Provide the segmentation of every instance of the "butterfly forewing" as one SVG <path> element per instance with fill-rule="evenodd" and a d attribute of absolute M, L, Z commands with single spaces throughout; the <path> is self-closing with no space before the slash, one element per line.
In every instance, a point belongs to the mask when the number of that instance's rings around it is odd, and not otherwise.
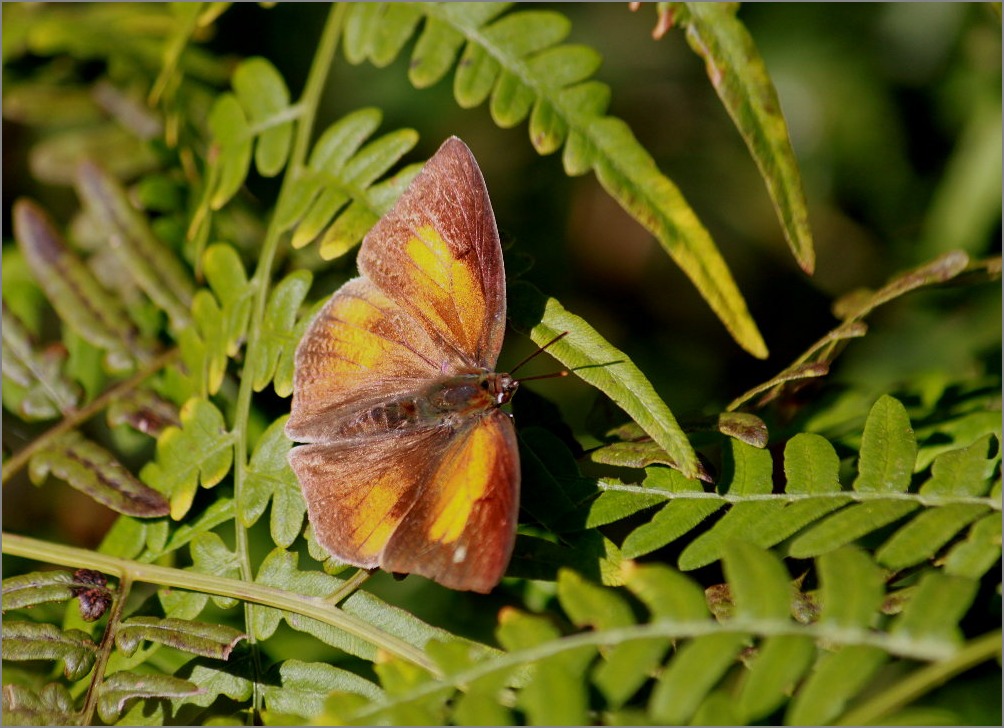
<path fill-rule="evenodd" d="M 302 442 L 317 442 L 334 436 L 335 420 L 344 418 L 352 412 L 422 388 L 431 380 L 441 376 L 444 368 L 452 370 L 465 364 L 451 352 L 443 350 L 410 315 L 369 281 L 360 277 L 347 282 L 329 300 L 313 319 L 297 350 L 295 366 L 293 402 L 286 430 L 289 437 Z"/>
<path fill-rule="evenodd" d="M 494 369 L 502 343 L 506 313 L 503 263 L 497 228 L 484 180 L 472 153 L 460 139 L 452 138 L 432 157 L 389 214 L 379 221 L 364 240 L 358 258 L 359 270 L 411 314 L 447 350 L 452 350 L 471 364 Z"/>

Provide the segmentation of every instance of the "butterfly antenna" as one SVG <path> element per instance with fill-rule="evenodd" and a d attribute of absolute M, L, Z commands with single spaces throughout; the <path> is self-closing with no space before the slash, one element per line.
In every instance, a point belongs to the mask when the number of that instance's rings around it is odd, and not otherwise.
<path fill-rule="evenodd" d="M 509 373 L 512 374 L 555 343 L 570 333 L 565 331 L 555 337 L 546 344 L 540 347 L 535 351 L 526 357 L 511 369 Z M 523 381 L 554 376 L 567 376 L 567 370 L 562 373 L 531 377 L 520 380 Z"/>

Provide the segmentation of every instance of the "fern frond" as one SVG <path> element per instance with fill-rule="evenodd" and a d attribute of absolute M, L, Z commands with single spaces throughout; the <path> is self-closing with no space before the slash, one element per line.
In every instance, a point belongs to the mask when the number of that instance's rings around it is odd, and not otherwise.
<path fill-rule="evenodd" d="M 181 428 L 168 427 L 158 440 L 156 460 L 147 464 L 140 473 L 141 479 L 171 500 L 171 518 L 179 519 L 188 512 L 200 483 L 207 488 L 214 486 L 230 471 L 233 458 L 233 434 L 227 431 L 222 414 L 208 400 L 192 399 L 181 410 Z"/>
<path fill-rule="evenodd" d="M 106 291 L 97 281 L 83 261 L 67 247 L 47 214 L 37 205 L 27 200 L 19 200 L 14 206 L 14 228 L 16 237 L 26 260 L 40 286 L 63 321 L 84 339 L 105 352 L 104 363 L 111 373 L 127 373 L 139 362 L 151 359 L 153 349 L 151 343 L 144 339 L 119 300 Z"/>
<path fill-rule="evenodd" d="M 315 143 L 306 168 L 301 171 L 276 214 L 280 231 L 294 228 L 291 241 L 294 248 L 301 248 L 320 238 L 319 254 L 325 259 L 336 258 L 351 250 L 408 185 L 421 167 L 413 164 L 387 180 L 374 184 L 414 146 L 418 139 L 417 133 L 409 129 L 396 130 L 367 143 L 380 124 L 381 114 L 377 109 L 367 108 L 350 113 L 326 129 Z"/>
<path fill-rule="evenodd" d="M 2 306 L 2 335 L 3 403 L 5 408 L 18 413 L 27 421 L 53 419 L 74 409 L 80 400 L 81 395 L 80 388 L 64 375 L 63 368 L 67 356 L 65 350 L 51 347 L 41 351 L 34 338 L 7 304 L 6 298 Z"/>
<path fill-rule="evenodd" d="M 736 340 L 755 356 L 764 357 L 767 350 L 726 265 L 708 233 L 674 184 L 663 175 L 623 121 L 606 115 L 610 94 L 609 87 L 590 78 L 599 65 L 599 55 L 590 47 L 560 44 L 570 28 L 567 19 L 552 11 L 523 10 L 503 15 L 506 4 L 426 3 L 416 7 L 425 18 L 411 58 L 408 77 L 419 89 L 435 83 L 457 63 L 453 92 L 462 107 L 478 105 L 490 95 L 491 117 L 502 127 L 514 126 L 529 116 L 530 141 L 541 155 L 563 148 L 563 164 L 568 175 L 581 175 L 593 169 L 602 185 L 622 207 L 655 236 L 696 287 Z M 395 4 L 377 6 L 353 5 L 346 24 L 346 51 L 348 60 L 366 58 L 385 64 L 400 52 L 410 30 L 418 26 L 413 12 L 395 10 Z"/>
<path fill-rule="evenodd" d="M 770 453 L 736 440 L 726 440 L 721 475 L 713 493 L 672 469 L 650 465 L 641 485 L 581 478 L 577 472 L 546 474 L 552 482 L 579 483 L 567 505 L 537 503 L 544 495 L 529 497 L 527 506 L 535 515 L 546 508 L 551 515 L 540 520 L 563 535 L 632 518 L 636 525 L 643 510 L 651 513 L 627 533 L 620 545 L 620 558 L 637 558 L 689 537 L 676 562 L 681 569 L 692 570 L 719 560 L 730 541 L 739 539 L 767 548 L 781 543 L 786 553 L 799 558 L 817 557 L 868 536 L 883 534 L 877 552 L 881 564 L 897 570 L 932 561 L 957 538 L 969 537 L 965 544 L 957 544 L 959 569 L 975 568 L 1000 556 L 986 525 L 979 526 L 984 537 L 969 533 L 989 511 L 1000 512 L 1000 496 L 990 491 L 1000 454 L 990 434 L 967 446 L 941 453 L 929 478 L 917 486 L 913 484 L 917 446 L 908 414 L 898 401 L 885 396 L 876 402 L 865 426 L 858 476 L 852 489 L 841 487 L 837 452 L 823 436 L 804 432 L 790 439 L 784 451 L 784 487 L 778 490 Z M 724 512 L 711 526 L 702 526 L 713 514 Z M 887 533 L 881 530 L 899 521 L 899 527 Z M 977 557 L 977 543 L 988 549 Z"/>
<path fill-rule="evenodd" d="M 700 714 L 730 714 L 741 724 L 769 716 L 786 704 L 789 722 L 805 716 L 834 721 L 867 687 L 870 679 L 894 656 L 909 655 L 924 662 L 949 661 L 959 652 L 958 622 L 968 608 L 976 582 L 963 579 L 957 596 L 941 582 L 952 577 L 936 574 L 918 592 L 908 611 L 882 629 L 880 609 L 885 594 L 880 571 L 861 550 L 847 549 L 822 557 L 815 565 L 822 583 L 823 609 L 814 620 L 795 619 L 792 581 L 776 555 L 735 541 L 726 548 L 724 564 L 731 610 L 716 620 L 699 585 L 662 565 L 625 567 L 623 591 L 598 586 L 565 569 L 558 578 L 558 600 L 578 632 L 566 635 L 549 619 L 512 610 L 502 612 L 497 635 L 504 654 L 475 656 L 458 643 L 431 643 L 427 648 L 445 674 L 438 681 L 402 662 L 383 663 L 377 670 L 384 692 L 374 698 L 337 692 L 314 721 L 361 723 L 480 723 L 490 717 L 513 724 L 551 722 L 560 717 L 587 722 L 617 723 L 624 700 L 647 693 L 646 711 L 628 710 L 636 722 L 687 723 Z M 739 696 L 730 707 L 716 705 L 736 682 Z M 584 690 L 590 683 L 598 687 L 599 705 Z M 820 695 L 829 680 L 833 690 Z M 639 622 L 639 608 L 649 613 Z"/>
<path fill-rule="evenodd" d="M 34 454 L 29 462 L 29 475 L 36 484 L 41 485 L 50 473 L 56 477 L 117 512 L 132 516 L 149 518 L 166 515 L 169 511 L 169 504 L 164 495 L 136 479 L 110 452 L 76 432 L 70 432 L 52 441 L 50 445 Z"/>

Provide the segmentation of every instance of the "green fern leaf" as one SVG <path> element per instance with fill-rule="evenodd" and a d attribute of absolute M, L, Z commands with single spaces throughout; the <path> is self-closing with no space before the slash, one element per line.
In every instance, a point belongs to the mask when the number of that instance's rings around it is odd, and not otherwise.
<path fill-rule="evenodd" d="M 274 667 L 263 691 L 266 708 L 269 712 L 310 717 L 322 714 L 326 697 L 333 691 L 349 692 L 373 700 L 382 697 L 382 691 L 373 683 L 347 670 L 319 662 L 306 662 L 294 659 L 289 659 Z"/>
<path fill-rule="evenodd" d="M 247 477 L 241 505 L 241 520 L 245 527 L 251 527 L 260 517 L 271 499 L 272 504 L 270 526 L 272 538 L 278 546 L 288 548 L 301 532 L 306 509 L 297 478 L 289 466 L 287 456 L 292 444 L 284 434 L 284 425 L 289 416 L 284 416 L 271 424 L 261 436 L 250 459 Z"/>
<path fill-rule="evenodd" d="M 296 224 L 292 239 L 293 248 L 301 248 L 320 238 L 320 255 L 325 259 L 335 258 L 351 250 L 403 190 L 418 171 L 418 167 L 410 167 L 378 185 L 373 184 L 416 145 L 418 134 L 409 128 L 392 132 L 362 146 L 379 125 L 381 115 L 377 109 L 362 109 L 344 117 L 326 130 L 315 144 L 307 169 L 298 179 L 292 192 L 280 204 L 278 220 L 284 230 Z"/>
<path fill-rule="evenodd" d="M 167 515 L 169 508 L 168 501 L 163 494 L 139 481 L 108 451 L 76 432 L 71 431 L 52 442 L 50 446 L 34 454 L 29 462 L 29 474 L 35 484 L 41 484 L 50 473 L 99 502 L 120 513 L 133 516 L 149 518 Z"/>
<path fill-rule="evenodd" d="M 735 601 L 735 615 L 736 619 L 763 620 L 784 620 L 788 618 L 791 608 L 789 576 L 779 559 L 768 552 L 737 541 L 732 541 L 725 546 L 723 556 L 723 569 Z"/>
<path fill-rule="evenodd" d="M 708 620 L 709 612 L 703 591 L 695 582 L 671 568 L 661 565 L 652 565 L 631 565 L 626 568 L 624 579 L 626 588 L 643 602 L 655 620 L 687 622 Z"/>
<path fill-rule="evenodd" d="M 900 402 L 885 394 L 873 406 L 866 421 L 860 451 L 859 474 L 853 485 L 855 490 L 866 492 L 905 492 L 908 488 L 916 460 L 916 439 L 906 410 Z"/>
<path fill-rule="evenodd" d="M 778 500 L 738 502 L 708 531 L 691 542 L 681 554 L 678 563 L 681 569 L 690 570 L 710 563 L 720 558 L 727 543 L 733 539 L 747 541 L 755 540 L 763 523 L 769 523 L 771 518 L 783 509 L 784 503 Z M 722 490 L 732 495 L 758 495 L 770 493 L 772 488 L 771 474 L 772 466 L 770 454 L 765 450 L 752 447 L 730 438 L 726 452 L 728 457 L 723 463 Z"/>
<path fill-rule="evenodd" d="M 593 682 L 611 704 L 619 708 L 644 684 L 657 669 L 669 647 L 669 640 L 656 640 L 625 641 L 602 652 L 602 659 L 593 672 Z M 558 596 L 563 609 L 579 628 L 613 629 L 634 624 L 635 620 L 630 607 L 614 590 L 594 585 L 568 570 L 563 570 L 558 577 Z"/>
<path fill-rule="evenodd" d="M 875 647 L 850 645 L 827 655 L 818 662 L 809 677 L 795 695 L 785 714 L 784 722 L 788 725 L 823 725 L 831 723 L 843 712 L 848 702 L 870 683 L 876 671 L 887 661 L 888 657 L 881 649 Z"/>
<path fill-rule="evenodd" d="M 884 599 L 884 581 L 882 573 L 865 553 L 856 547 L 847 546 L 821 555 L 816 562 L 821 584 L 822 612 L 820 618 L 820 623 L 832 625 L 838 629 L 869 629 Z"/>
<path fill-rule="evenodd" d="M 236 553 L 229 549 L 218 534 L 210 531 L 200 531 L 193 535 L 190 542 L 190 549 L 193 565 L 193 570 L 203 573 L 232 578 L 240 578 L 240 563 Z M 217 606 L 224 610 L 237 605 L 237 600 L 215 596 L 212 598 Z M 200 613 L 200 609 L 190 616 L 193 618 Z"/>
<path fill-rule="evenodd" d="M 313 309 L 297 320 L 298 311 L 311 286 L 312 276 L 306 271 L 297 271 L 287 276 L 274 287 L 267 301 L 259 335 L 259 345 L 249 356 L 246 363 L 246 369 L 253 382 L 252 386 L 255 391 L 262 391 L 271 382 L 277 395 L 285 397 L 292 393 L 296 347 L 312 317 Z"/>
<path fill-rule="evenodd" d="M 963 637 L 958 624 L 972 603 L 979 587 L 979 582 L 969 578 L 930 571 L 923 575 L 916 591 L 894 623 L 891 630 L 891 635 L 916 643 L 921 643 L 935 647 L 941 644 L 946 655 L 952 654 Z"/>
<path fill-rule="evenodd" d="M 924 495 L 948 495 L 976 497 L 986 495 L 990 488 L 990 478 L 993 472 L 995 462 L 999 457 L 999 447 L 997 456 L 987 459 L 991 449 L 992 435 L 985 435 L 968 446 L 941 453 L 933 461 L 930 479 L 922 485 L 919 492 Z"/>
<path fill-rule="evenodd" d="M 595 647 L 584 646 L 563 651 L 535 663 L 529 681 L 520 692 L 517 703 L 527 713 L 528 723 L 546 725 L 580 725 L 584 723 L 588 701 L 583 674 L 595 655 Z M 525 649 L 557 639 L 560 635 L 555 627 L 542 617 L 513 611 L 507 613 L 497 631 L 497 639 L 509 651 Z"/>
<path fill-rule="evenodd" d="M 978 521 L 970 528 L 966 539 L 951 549 L 945 559 L 945 571 L 950 574 L 976 579 L 981 578 L 1001 558 L 1002 524 L 999 513 L 992 513 Z"/>
<path fill-rule="evenodd" d="M 253 149 L 252 130 L 243 107 L 234 94 L 223 94 L 216 99 L 209 115 L 208 126 L 218 152 L 212 160 L 206 187 L 208 207 L 212 210 L 219 210 L 234 196 L 243 184 L 250 169 Z"/>
<path fill-rule="evenodd" d="M 212 291 L 220 306 L 222 317 L 220 333 L 225 344 L 225 352 L 228 357 L 235 357 L 246 334 L 251 310 L 251 292 L 243 264 L 234 248 L 225 244 L 213 244 L 203 254 L 202 269 Z"/>
<path fill-rule="evenodd" d="M 763 528 L 758 528 L 750 537 L 752 541 L 765 548 L 777 545 L 816 521 L 848 504 L 852 499 L 848 496 L 834 496 L 832 497 L 820 497 L 786 503 L 780 512 L 768 511 L 768 517 L 762 523 Z"/>
<path fill-rule="evenodd" d="M 702 499 L 700 500 L 684 500 L 671 502 L 663 508 L 647 523 L 637 527 L 625 538 L 622 547 L 625 558 L 635 558 L 645 555 L 665 546 L 689 532 L 706 519 L 725 505 L 724 501 L 716 499 Z"/>
<path fill-rule="evenodd" d="M 641 494 L 608 489 L 603 491 L 590 505 L 585 524 L 586 528 L 597 528 L 626 518 L 640 511 L 665 502 L 665 496 L 657 494 Z M 635 558 L 640 554 L 627 550 L 627 538 L 621 546 L 626 558 Z M 620 483 L 604 482 L 600 486 L 615 487 Z"/>
<path fill-rule="evenodd" d="M 19 621 L 5 621 L 3 626 L 2 655 L 4 660 L 16 661 L 35 660 L 61 660 L 64 665 L 64 674 L 68 680 L 79 680 L 89 673 L 96 659 L 96 646 L 86 633 L 73 629 L 63 631 L 51 624 Z"/>
<path fill-rule="evenodd" d="M 169 498 L 171 505 L 171 518 L 180 520 L 189 510 L 200 482 L 206 489 L 215 486 L 229 472 L 233 457 L 233 434 L 227 431 L 222 414 L 208 400 L 192 399 L 185 404 L 180 413 L 182 426 L 167 428 L 158 440 L 156 461 L 148 463 L 140 473 L 141 479 Z"/>
<path fill-rule="evenodd" d="M 245 59 L 234 72 L 233 87 L 235 95 L 247 114 L 248 120 L 257 135 L 255 147 L 255 166 L 263 177 L 272 177 L 279 173 L 285 165 L 291 148 L 293 132 L 293 122 L 290 118 L 290 97 L 284 79 L 269 61 L 260 57 Z"/>
<path fill-rule="evenodd" d="M 888 500 L 862 503 L 848 506 L 808 529 L 791 543 L 788 553 L 797 558 L 808 558 L 822 554 L 829 550 L 841 547 L 878 529 L 896 521 L 917 509 L 919 505 L 917 501 Z"/>
<path fill-rule="evenodd" d="M 803 270 L 812 274 L 815 260 L 806 204 L 796 161 L 778 97 L 763 60 L 744 24 L 735 17 L 735 8 L 723 3 L 687 3 L 679 21 L 686 27 L 687 39 L 692 49 L 705 60 L 708 76 L 756 162 L 766 183 L 790 248 Z"/>
<path fill-rule="evenodd" d="M 839 467 L 839 459 L 833 447 L 825 438 L 813 433 L 798 433 L 785 445 L 784 458 L 784 466 L 786 482 L 785 490 L 789 493 L 824 493 L 840 491 L 840 485 L 838 477 Z"/>
<path fill-rule="evenodd" d="M 744 634 L 726 632 L 699 637 L 683 645 L 661 675 L 654 689 L 648 705 L 651 716 L 660 723 L 667 725 L 679 725 L 689 721 L 704 698 L 734 663 L 747 638 Z"/>
<path fill-rule="evenodd" d="M 649 382 L 624 354 L 612 346 L 582 319 L 567 311 L 555 299 L 547 298 L 529 284 L 520 283 L 509 287 L 510 316 L 518 325 L 528 330 L 533 341 L 542 346 L 551 342 L 560 334 L 567 332 L 565 337 L 556 341 L 547 351 L 583 379 L 603 392 L 628 413 L 674 460 L 678 468 L 686 475 L 693 478 L 697 473 L 697 457 L 669 408 L 657 395 Z"/>
<path fill-rule="evenodd" d="M 248 283 L 242 262 L 234 249 L 227 244 L 214 244 L 205 251 L 202 258 L 202 269 L 211 289 L 200 289 L 195 295 L 192 305 L 192 315 L 194 319 L 194 331 L 184 332 L 180 338 L 183 359 L 189 372 L 194 373 L 192 385 L 204 384 L 205 392 L 199 388 L 188 394 L 216 394 L 222 385 L 229 359 L 237 356 L 246 336 L 251 310 L 252 286 Z"/>
<path fill-rule="evenodd" d="M 764 640 L 743 678 L 737 700 L 740 720 L 745 724 L 764 719 L 784 704 L 811 666 L 816 655 L 816 646 L 811 638 L 795 635 L 781 635 Z"/>
<path fill-rule="evenodd" d="M 923 511 L 895 532 L 876 552 L 876 561 L 888 568 L 898 570 L 919 564 L 932 557 L 959 532 L 982 516 L 989 508 L 985 506 L 961 503 L 950 504 Z"/>
<path fill-rule="evenodd" d="M 202 691 L 194 695 L 187 695 L 171 701 L 176 710 L 181 706 L 188 703 L 206 708 L 222 696 L 237 702 L 245 702 L 252 696 L 254 676 L 254 669 L 249 655 L 233 655 L 226 663 L 206 658 L 196 658 L 175 673 L 175 677 L 180 677 L 200 687 Z"/>

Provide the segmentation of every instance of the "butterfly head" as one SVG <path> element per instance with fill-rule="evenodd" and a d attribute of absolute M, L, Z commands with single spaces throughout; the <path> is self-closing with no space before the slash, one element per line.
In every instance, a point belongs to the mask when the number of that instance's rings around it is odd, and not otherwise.
<path fill-rule="evenodd" d="M 500 406 L 509 402 L 519 386 L 519 381 L 514 378 L 508 373 L 496 373 L 485 378 L 485 383 L 494 400 L 496 406 Z"/>

